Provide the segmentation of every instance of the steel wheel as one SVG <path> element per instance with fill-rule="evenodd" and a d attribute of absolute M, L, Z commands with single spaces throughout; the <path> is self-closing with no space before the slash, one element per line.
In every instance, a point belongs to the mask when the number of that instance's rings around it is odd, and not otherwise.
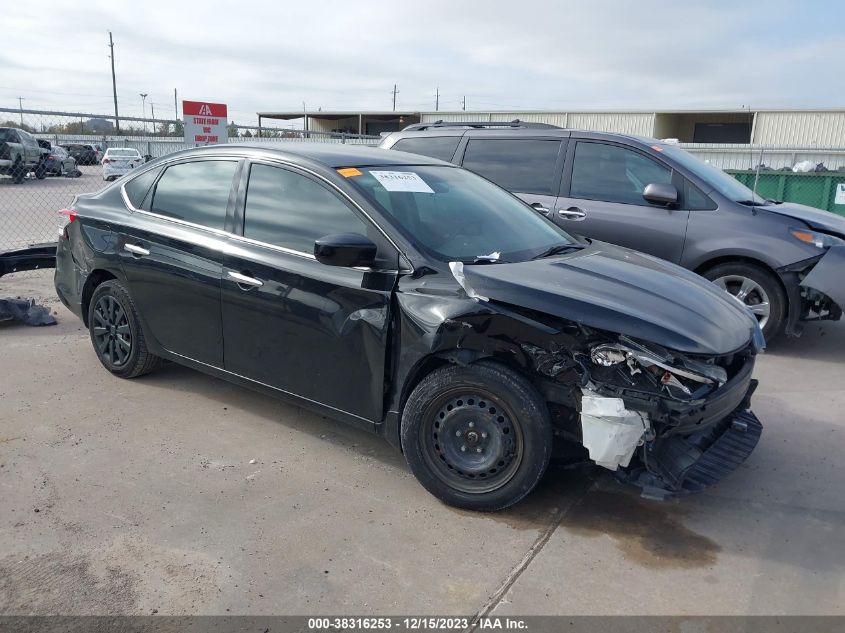
<path fill-rule="evenodd" d="M 518 422 L 505 405 L 491 393 L 478 390 L 468 391 L 464 389 L 447 392 L 427 406 L 425 423 L 420 425 L 421 441 L 424 456 L 434 474 L 444 483 L 454 489 L 469 493 L 483 493 L 498 489 L 510 480 L 519 467 L 523 450 L 522 430 Z"/>
<path fill-rule="evenodd" d="M 113 367 L 118 368 L 124 366 L 131 355 L 133 338 L 127 314 L 115 297 L 107 294 L 100 297 L 95 304 L 93 312 L 92 335 L 98 352 L 105 361 Z"/>
<path fill-rule="evenodd" d="M 771 313 L 771 303 L 768 294 L 760 284 L 749 278 L 739 275 L 726 275 L 713 279 L 714 283 L 744 303 L 757 318 L 761 328 L 765 328 Z"/>

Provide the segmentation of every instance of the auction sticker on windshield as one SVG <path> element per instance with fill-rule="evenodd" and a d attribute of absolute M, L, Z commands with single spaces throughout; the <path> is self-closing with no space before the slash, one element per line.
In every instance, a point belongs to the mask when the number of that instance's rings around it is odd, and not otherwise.
<path fill-rule="evenodd" d="M 427 193 L 435 193 L 419 175 L 413 172 L 393 171 L 371 171 L 369 172 L 387 191 L 400 192 Z"/>

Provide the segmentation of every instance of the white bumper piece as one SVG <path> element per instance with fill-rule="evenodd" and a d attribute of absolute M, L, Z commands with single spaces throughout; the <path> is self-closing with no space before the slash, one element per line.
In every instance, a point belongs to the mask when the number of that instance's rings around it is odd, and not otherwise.
<path fill-rule="evenodd" d="M 619 466 L 627 467 L 637 447 L 641 442 L 649 424 L 647 416 L 638 412 L 626 410 L 623 399 L 604 397 L 586 389 L 582 391 L 581 408 L 581 420 L 583 444 L 588 450 L 591 459 L 599 465 L 615 472 Z"/>

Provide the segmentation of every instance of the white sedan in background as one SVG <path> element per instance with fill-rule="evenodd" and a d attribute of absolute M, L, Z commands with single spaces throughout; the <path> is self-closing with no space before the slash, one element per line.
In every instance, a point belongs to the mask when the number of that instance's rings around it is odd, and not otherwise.
<path fill-rule="evenodd" d="M 138 151 L 132 148 L 108 148 L 103 157 L 101 163 L 103 167 L 103 181 L 111 181 L 130 172 L 134 168 L 143 164 L 144 160 Z"/>

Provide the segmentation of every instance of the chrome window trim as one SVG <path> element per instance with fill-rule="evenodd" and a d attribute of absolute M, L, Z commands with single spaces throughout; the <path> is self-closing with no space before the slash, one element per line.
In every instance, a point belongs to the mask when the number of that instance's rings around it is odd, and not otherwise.
<path fill-rule="evenodd" d="M 166 169 L 173 164 L 181 162 L 192 162 L 196 160 L 247 160 L 249 164 L 265 162 L 274 163 L 293 168 L 306 172 L 329 186 L 340 194 L 342 198 L 350 203 L 363 214 L 369 221 L 388 241 L 402 258 L 410 265 L 410 269 L 399 268 L 398 272 L 402 274 L 410 274 L 414 272 L 414 268 L 407 256 L 396 243 L 372 217 L 369 213 L 338 186 L 320 174 L 309 168 L 279 157 L 265 157 L 255 158 L 243 155 L 226 153 L 207 157 L 199 155 L 174 157 L 163 161 L 133 176 L 133 178 L 121 183 L 120 192 L 125 205 L 130 212 L 143 214 L 150 217 L 162 219 L 185 226 L 198 229 L 244 242 L 269 248 L 273 250 L 314 260 L 317 258 L 311 253 L 303 252 L 243 236 L 227 231 L 204 226 L 152 212 L 135 208 L 131 203 L 125 189 L 126 184 L 150 170 L 158 168 Z"/>

